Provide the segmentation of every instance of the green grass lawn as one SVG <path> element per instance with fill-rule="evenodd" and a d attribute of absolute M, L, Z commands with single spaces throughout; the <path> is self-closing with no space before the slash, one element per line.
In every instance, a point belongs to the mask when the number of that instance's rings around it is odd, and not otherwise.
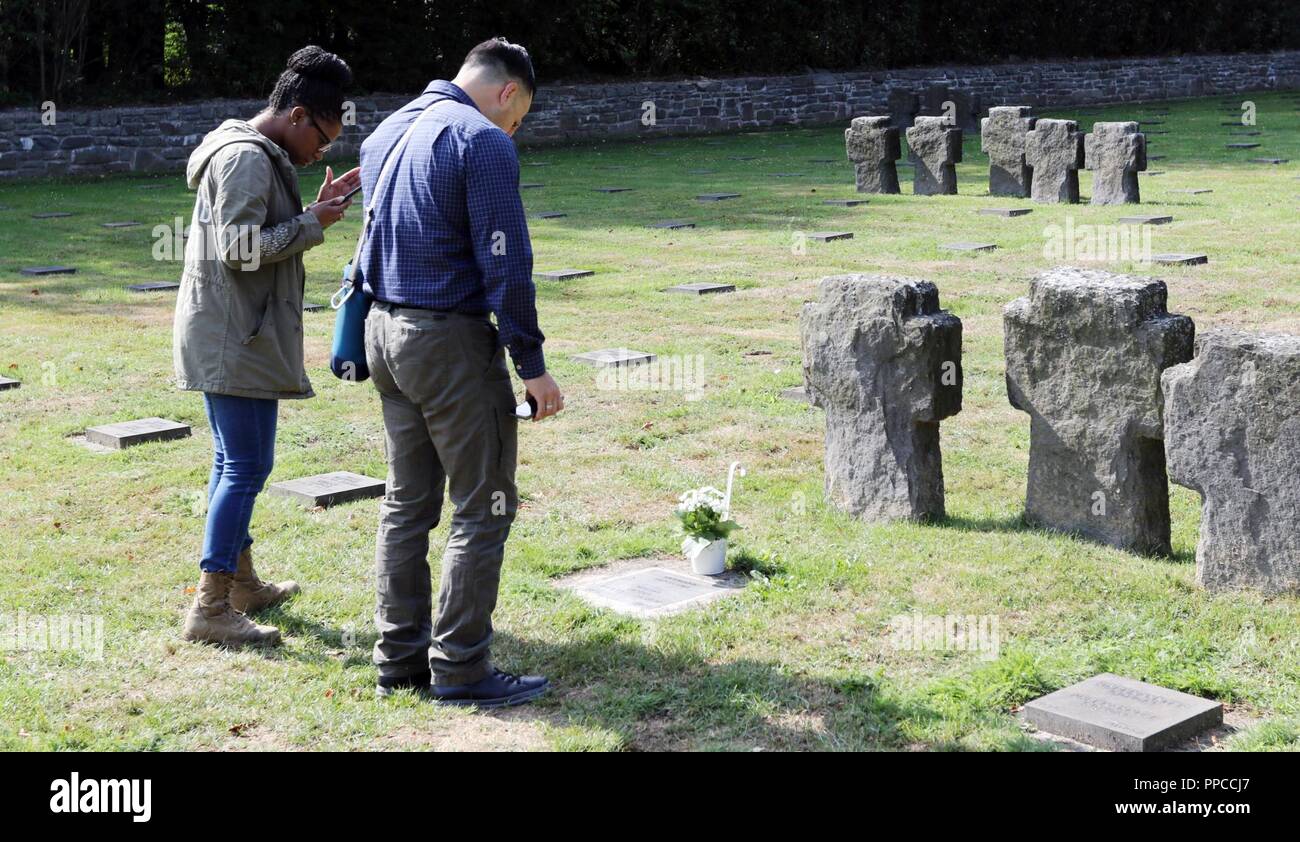
<path fill-rule="evenodd" d="M 1199 501 L 1189 490 L 1172 489 L 1173 558 L 1147 558 L 1022 526 L 1029 418 L 1007 405 L 1000 312 L 1041 269 L 1046 226 L 1112 222 L 1133 212 L 1174 214 L 1175 223 L 1153 229 L 1155 251 L 1208 252 L 1210 265 L 1143 269 L 1168 283 L 1170 311 L 1193 316 L 1199 330 L 1225 325 L 1300 333 L 1300 121 L 1293 93 L 1252 95 L 1259 108 L 1259 150 L 1233 151 L 1220 98 L 1095 109 L 1079 121 L 1131 119 L 1169 110 L 1147 150 L 1163 175 L 1142 176 L 1143 207 L 1041 206 L 1014 220 L 975 215 L 977 208 L 1029 203 L 987 196 L 987 164 L 976 136 L 966 136 L 958 197 L 913 197 L 905 167 L 903 193 L 845 210 L 822 201 L 856 196 L 840 127 L 524 150 L 522 180 L 546 185 L 522 192 L 530 212 L 563 211 L 567 218 L 531 222 L 536 269 L 591 268 L 594 277 L 537 284 L 549 365 L 569 403 L 560 418 L 520 428 L 522 504 L 505 563 L 494 653 L 502 667 L 548 674 L 556 688 L 542 703 L 493 716 L 433 708 L 412 698 L 376 702 L 371 661 L 375 500 L 310 512 L 283 498 L 263 497 L 252 522 L 261 574 L 300 580 L 305 593 L 264 618 L 285 630 L 285 646 L 269 653 L 228 651 L 179 641 L 180 618 L 196 578 L 211 443 L 200 396 L 171 386 L 172 294 L 129 294 L 127 283 L 178 279 L 180 264 L 152 260 L 152 226 L 189 218 L 193 202 L 180 177 L 0 185 L 0 373 L 24 384 L 0 395 L 0 613 L 101 615 L 106 630 L 103 660 L 66 652 L 0 651 L 0 747 L 44 749 L 436 748 L 687 749 L 1051 749 L 1021 729 L 1015 711 L 1028 699 L 1105 670 L 1224 701 L 1238 730 L 1220 744 L 1243 749 L 1300 748 L 1300 600 L 1243 594 L 1208 595 L 1193 584 Z M 900 273 L 937 282 L 943 305 L 964 320 L 964 411 L 942 424 L 948 519 L 935 525 L 859 523 L 823 502 L 822 413 L 778 396 L 801 381 L 798 312 L 823 275 L 846 272 Z M 732 562 L 752 571 L 752 583 L 740 596 L 655 623 L 594 609 L 553 585 L 561 576 L 616 560 L 679 553 L 672 506 L 687 487 L 722 484 L 732 459 L 750 470 L 736 485 Z M 326 369 L 332 314 L 306 314 L 308 363 L 318 397 L 282 404 L 275 481 L 338 469 L 383 476 L 382 422 L 374 388 L 338 382 Z M 704 358 L 703 392 L 598 390 L 595 370 L 570 361 L 579 352 L 614 346 Z M 964 651 L 902 651 L 891 645 L 889 619 L 911 613 L 998 616 L 1002 646 L 995 661 Z M 193 424 L 193 438 L 97 455 L 70 440 L 88 426 L 155 415 Z M 326 302 L 355 243 L 360 215 L 352 215 L 306 256 L 309 300 Z M 660 290 L 690 280 L 735 283 L 736 293 L 697 299 Z M 856 238 L 793 249 L 798 231 L 853 230 Z M 78 267 L 76 276 L 23 278 L 20 267 L 56 263 Z M 941 252 L 941 241 L 993 240 L 993 254 Z M 655 231 L 644 226 L 671 217 L 696 221 L 695 230 Z M 706 205 L 693 195 L 730 189 L 743 197 Z M 314 195 L 323 167 L 303 171 L 304 194 Z M 1258 155 L 1293 159 L 1281 167 L 1247 163 Z M 74 217 L 34 221 L 32 213 L 63 210 Z M 123 219 L 145 224 L 113 231 L 99 224 Z M 632 192 L 597 194 L 602 185 L 632 186 Z M 1080 173 L 1086 203 L 1092 174 Z"/>

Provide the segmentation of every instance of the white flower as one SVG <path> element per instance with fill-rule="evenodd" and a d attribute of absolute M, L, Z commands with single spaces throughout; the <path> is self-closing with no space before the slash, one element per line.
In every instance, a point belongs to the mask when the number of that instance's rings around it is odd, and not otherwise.
<path fill-rule="evenodd" d="M 680 495 L 677 510 L 684 513 L 706 506 L 717 512 L 722 512 L 724 500 L 723 492 L 710 486 L 690 490 Z"/>

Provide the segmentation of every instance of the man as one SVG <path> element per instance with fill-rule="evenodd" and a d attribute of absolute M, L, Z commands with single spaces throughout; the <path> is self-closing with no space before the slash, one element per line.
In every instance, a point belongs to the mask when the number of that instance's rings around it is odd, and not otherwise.
<path fill-rule="evenodd" d="M 498 38 L 475 46 L 452 81 L 434 80 L 423 94 L 385 120 L 361 146 L 365 205 L 375 214 L 359 260 L 365 288 L 376 299 L 366 323 L 366 360 L 383 405 L 388 475 L 377 539 L 377 641 L 374 651 L 380 697 L 406 687 L 445 703 L 489 707 L 522 703 L 543 694 L 549 685 L 541 676 L 517 676 L 495 669 L 488 656 L 505 542 L 516 511 L 516 403 L 502 345 L 536 405 L 535 422 L 563 410 L 563 395 L 545 368 L 532 279 L 532 250 L 518 187 L 519 165 L 512 137 L 531 106 L 536 78 L 526 49 Z M 437 619 L 433 623 L 427 537 L 440 518 L 445 482 L 455 508 L 443 561 Z M 379 196 L 375 191 L 390 152 L 391 171 Z"/>

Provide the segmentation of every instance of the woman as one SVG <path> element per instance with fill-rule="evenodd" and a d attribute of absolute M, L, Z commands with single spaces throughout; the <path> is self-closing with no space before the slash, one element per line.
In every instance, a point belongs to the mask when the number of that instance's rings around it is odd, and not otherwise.
<path fill-rule="evenodd" d="M 341 218 L 350 202 L 342 198 L 361 181 L 358 168 L 335 180 L 329 167 L 315 203 L 303 209 L 294 168 L 317 162 L 342 131 L 343 88 L 351 83 L 351 71 L 342 58 L 313 45 L 294 52 L 271 94 L 267 108 L 250 120 L 228 120 L 207 136 L 189 158 L 186 179 L 197 196 L 174 324 L 174 358 L 179 388 L 202 392 L 215 446 L 208 494 L 209 504 L 196 598 L 184 620 L 184 639 L 232 645 L 279 643 L 277 628 L 253 623 L 245 615 L 277 603 L 300 589 L 294 581 L 273 584 L 260 581 L 252 565 L 249 529 L 254 502 L 272 469 L 278 400 L 314 396 L 303 362 L 302 306 L 305 277 L 302 253 L 323 242 L 323 230 Z"/>

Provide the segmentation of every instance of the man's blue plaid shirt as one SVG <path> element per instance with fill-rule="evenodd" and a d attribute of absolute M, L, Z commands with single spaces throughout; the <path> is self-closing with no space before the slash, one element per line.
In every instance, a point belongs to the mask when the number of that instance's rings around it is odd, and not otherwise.
<path fill-rule="evenodd" d="M 513 140 L 481 114 L 468 95 L 452 82 L 436 80 L 417 98 L 384 120 L 361 146 L 363 196 L 369 209 L 386 156 L 425 108 L 437 101 L 433 111 L 416 129 L 392 172 L 388 191 L 374 208 L 374 222 L 358 260 L 367 291 L 379 301 L 437 310 L 496 315 L 501 342 L 508 347 L 516 370 L 522 379 L 544 374 L 543 335 L 537 321 L 531 245 L 519 189 L 519 164 Z"/>

